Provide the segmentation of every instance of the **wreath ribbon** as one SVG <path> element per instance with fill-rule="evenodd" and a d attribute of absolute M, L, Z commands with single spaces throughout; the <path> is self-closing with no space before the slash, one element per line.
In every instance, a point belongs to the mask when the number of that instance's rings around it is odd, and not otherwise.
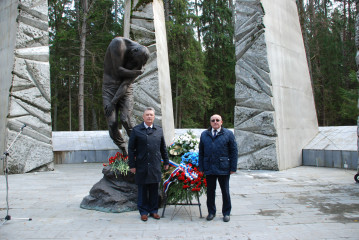
<path fill-rule="evenodd" d="M 179 164 L 176 163 L 170 160 L 169 163 L 171 166 L 176 167 L 169 177 L 164 183 L 164 192 L 166 193 L 169 188 L 170 185 L 175 181 L 176 173 L 180 171 L 184 172 L 185 173 L 185 177 L 186 179 L 190 179 L 192 181 L 198 178 L 198 174 L 192 169 L 191 165 L 183 163 Z"/>

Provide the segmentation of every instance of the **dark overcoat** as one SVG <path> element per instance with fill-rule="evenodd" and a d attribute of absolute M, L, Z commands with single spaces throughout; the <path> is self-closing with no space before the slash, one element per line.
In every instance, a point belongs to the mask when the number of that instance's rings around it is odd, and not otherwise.
<path fill-rule="evenodd" d="M 141 184 L 160 183 L 162 175 L 161 168 L 161 159 L 163 159 L 164 165 L 169 165 L 169 160 L 168 156 L 162 128 L 159 126 L 154 124 L 151 132 L 147 135 L 146 128 L 143 122 L 142 123 L 134 127 L 131 133 L 128 146 L 129 166 L 131 168 L 136 168 L 136 172 L 135 177 L 136 184 Z"/>
<path fill-rule="evenodd" d="M 212 128 L 207 129 L 201 134 L 199 146 L 199 170 L 207 175 L 229 175 L 230 171 L 235 172 L 237 171 L 238 153 L 237 144 L 234 135 L 231 131 L 227 129 L 222 127 L 219 133 L 214 138 L 211 132 Z"/>

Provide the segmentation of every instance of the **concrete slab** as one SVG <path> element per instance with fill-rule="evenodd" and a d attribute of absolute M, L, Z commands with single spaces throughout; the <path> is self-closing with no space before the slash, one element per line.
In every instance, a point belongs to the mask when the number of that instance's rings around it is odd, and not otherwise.
<path fill-rule="evenodd" d="M 333 126 L 331 127 L 319 127 L 319 133 L 302 149 L 330 150 L 354 151 L 358 150 L 357 143 L 357 126 Z"/>
<path fill-rule="evenodd" d="M 310 167 L 299 167 L 283 171 L 252 171 L 242 170 L 231 176 L 230 187 L 232 199 L 232 208 L 231 221 L 227 223 L 222 222 L 220 189 L 217 189 L 217 217 L 210 223 L 203 218 L 199 218 L 199 211 L 197 206 L 181 208 L 170 206 L 166 207 L 165 217 L 158 221 L 150 218 L 147 222 L 141 222 L 138 211 L 116 214 L 82 209 L 78 206 L 94 184 L 102 178 L 102 164 L 95 163 L 69 164 L 55 165 L 55 170 L 51 172 L 41 172 L 9 176 L 9 215 L 13 218 L 0 226 L 0 240 L 45 239 L 182 239 L 186 238 L 197 239 L 304 239 L 358 239 L 359 233 L 359 184 L 355 184 L 354 177 L 357 171 L 332 168 Z M 0 218 L 6 217 L 6 195 L 4 178 L 0 178 Z M 201 199 L 203 216 L 207 216 L 206 199 L 203 195 Z M 30 217 L 34 220 L 30 221 L 15 219 Z M 172 219 L 175 210 L 180 210 Z"/>

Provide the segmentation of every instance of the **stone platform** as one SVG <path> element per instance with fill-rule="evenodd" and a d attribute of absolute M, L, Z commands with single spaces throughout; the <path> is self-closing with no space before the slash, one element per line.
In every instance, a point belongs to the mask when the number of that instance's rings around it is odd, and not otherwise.
<path fill-rule="evenodd" d="M 302 165 L 306 166 L 329 167 L 357 170 L 358 168 L 358 157 L 357 134 L 358 126 L 337 126 L 335 127 L 319 127 L 319 132 L 314 139 L 311 140 L 303 149 Z"/>

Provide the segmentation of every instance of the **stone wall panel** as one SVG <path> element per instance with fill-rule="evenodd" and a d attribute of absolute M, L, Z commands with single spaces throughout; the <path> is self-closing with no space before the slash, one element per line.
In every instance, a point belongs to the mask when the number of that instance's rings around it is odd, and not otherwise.
<path fill-rule="evenodd" d="M 272 83 L 270 77 L 270 70 L 267 57 L 267 49 L 265 37 L 265 27 L 263 23 L 264 10 L 259 0 L 237 0 L 235 6 L 235 48 L 237 61 L 235 70 L 236 74 L 235 95 L 236 102 L 234 131 L 239 150 L 239 158 L 238 167 L 250 169 L 263 169 L 278 170 L 276 147 L 277 133 L 274 118 L 274 108 L 272 100 L 273 95 L 272 90 Z"/>
<path fill-rule="evenodd" d="M 244 156 L 250 154 L 251 154 L 276 143 L 276 138 L 274 137 L 267 136 L 260 134 L 255 134 L 251 132 L 247 131 L 236 130 L 234 134 L 235 135 L 238 146 L 239 156 Z"/>
<path fill-rule="evenodd" d="M 16 146 L 22 146 L 20 147 L 15 147 L 11 153 L 8 158 L 9 166 L 9 171 L 13 173 L 29 172 L 42 166 L 47 165 L 54 160 L 45 156 L 52 155 L 52 144 L 47 144 L 41 141 L 34 140 L 34 138 L 27 136 L 26 131 L 27 133 L 26 127 L 24 130 L 24 134 L 16 140 Z M 17 135 L 19 131 L 13 131 L 9 130 L 8 137 L 9 141 L 12 141 Z"/>
<path fill-rule="evenodd" d="M 7 134 L 6 145 L 6 150 L 11 144 L 12 147 L 9 152 L 8 165 L 10 173 L 22 173 L 40 169 L 49 170 L 53 169 L 52 135 L 51 122 L 51 103 L 50 80 L 49 52 L 48 41 L 48 8 L 46 0 L 33 1 L 27 0 L 21 0 L 18 4 L 17 28 L 16 41 L 14 52 L 14 66 L 12 72 L 12 86 L 9 93 L 10 97 L 6 127 Z M 12 146 L 13 140 L 18 137 Z"/>
<path fill-rule="evenodd" d="M 240 150 L 240 156 L 239 167 L 251 169 L 262 169 L 281 170 L 301 165 L 302 148 L 318 131 L 314 101 L 299 20 L 295 0 L 236 0 L 235 9 L 235 22 L 236 78 L 235 91 L 236 105 L 234 130 Z"/>
<path fill-rule="evenodd" d="M 248 154 L 244 156 L 239 156 L 239 157 L 238 161 L 240 166 L 247 169 L 260 170 L 279 170 L 276 157 L 276 144 L 272 144 L 258 151 L 251 153 Z"/>
<path fill-rule="evenodd" d="M 242 106 L 251 108 L 255 108 L 259 109 L 272 111 L 274 110 L 271 99 L 270 98 L 267 94 L 261 91 L 257 91 L 254 89 L 237 81 L 235 85 L 235 97 L 237 104 L 235 105 L 240 106 Z"/>
<path fill-rule="evenodd" d="M 16 44 L 16 48 L 25 48 L 29 46 L 30 47 L 37 47 L 42 46 L 47 43 L 48 43 L 48 32 L 43 30 L 39 30 L 39 29 L 20 22 L 19 24 L 19 28 L 20 30 L 17 34 Z"/>
<path fill-rule="evenodd" d="M 17 91 L 34 87 L 36 86 L 33 81 L 32 81 L 29 79 L 22 78 L 16 75 L 13 75 L 12 90 L 13 91 Z"/>

